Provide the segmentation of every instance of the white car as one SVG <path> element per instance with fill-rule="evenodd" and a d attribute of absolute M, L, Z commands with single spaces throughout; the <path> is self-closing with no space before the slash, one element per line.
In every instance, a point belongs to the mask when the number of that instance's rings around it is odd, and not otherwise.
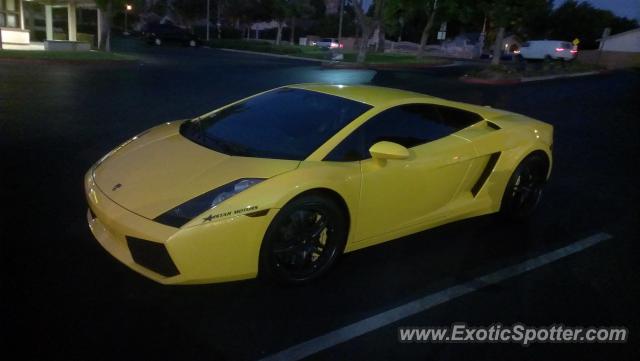
<path fill-rule="evenodd" d="M 578 50 L 572 43 L 564 41 L 552 40 L 537 40 L 533 41 L 528 41 L 522 44 L 519 51 L 522 58 L 527 60 L 542 59 L 569 60 L 573 60 L 577 55 Z"/>

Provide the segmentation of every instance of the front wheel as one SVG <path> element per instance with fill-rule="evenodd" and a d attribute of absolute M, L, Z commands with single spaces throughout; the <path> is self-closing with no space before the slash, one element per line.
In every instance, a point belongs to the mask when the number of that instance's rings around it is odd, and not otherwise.
<path fill-rule="evenodd" d="M 541 154 L 533 154 L 528 156 L 517 166 L 508 183 L 503 196 L 500 213 L 506 218 L 510 220 L 523 220 L 531 216 L 537 207 L 542 197 L 543 189 L 546 182 L 546 177 L 548 168 L 546 159 Z"/>
<path fill-rule="evenodd" d="M 342 209 L 334 201 L 319 195 L 308 195 L 295 199 L 280 210 L 267 230 L 260 252 L 260 275 L 280 283 L 289 284 L 300 284 L 308 282 L 317 278 L 328 271 L 343 251 L 346 242 L 348 230 L 347 219 Z"/>

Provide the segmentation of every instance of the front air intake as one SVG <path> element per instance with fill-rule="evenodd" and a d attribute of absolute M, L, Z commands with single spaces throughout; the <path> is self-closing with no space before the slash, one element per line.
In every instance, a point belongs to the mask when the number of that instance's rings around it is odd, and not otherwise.
<path fill-rule="evenodd" d="M 155 272 L 167 277 L 178 275 L 179 272 L 168 253 L 164 244 L 149 241 L 133 237 L 126 236 L 127 243 L 133 259 L 136 263 Z"/>

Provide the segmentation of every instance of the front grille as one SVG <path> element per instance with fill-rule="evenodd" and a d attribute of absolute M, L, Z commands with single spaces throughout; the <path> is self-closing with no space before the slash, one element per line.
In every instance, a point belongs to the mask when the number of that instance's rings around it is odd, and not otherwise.
<path fill-rule="evenodd" d="M 133 237 L 126 236 L 128 246 L 134 261 L 140 265 L 166 277 L 174 276 L 180 274 L 163 244 L 149 241 Z"/>

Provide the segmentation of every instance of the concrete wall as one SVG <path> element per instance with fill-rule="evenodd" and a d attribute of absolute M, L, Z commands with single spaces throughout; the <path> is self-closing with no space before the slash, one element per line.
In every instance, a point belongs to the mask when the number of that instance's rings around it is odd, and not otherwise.
<path fill-rule="evenodd" d="M 620 35 L 611 37 L 606 39 L 601 49 L 605 51 L 624 52 L 640 52 L 640 28 Z"/>
<path fill-rule="evenodd" d="M 13 28 L 0 28 L 2 39 L 3 44 L 13 44 L 28 45 L 30 41 L 30 34 L 28 30 L 24 30 Z"/>
<path fill-rule="evenodd" d="M 47 40 L 44 43 L 45 50 L 54 51 L 87 51 L 91 49 L 90 44 L 85 42 L 71 41 Z"/>
<path fill-rule="evenodd" d="M 626 67 L 640 66 L 640 53 L 607 51 L 589 50 L 581 51 L 578 54 L 577 60 L 584 63 L 600 65 L 609 69 L 628 68 Z"/>

